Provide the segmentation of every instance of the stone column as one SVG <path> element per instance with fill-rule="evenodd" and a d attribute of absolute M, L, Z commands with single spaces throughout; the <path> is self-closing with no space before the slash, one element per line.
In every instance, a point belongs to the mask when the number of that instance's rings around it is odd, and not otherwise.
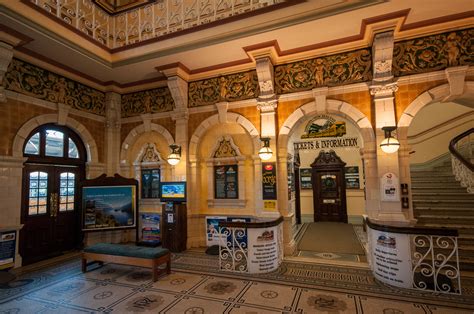
<path fill-rule="evenodd" d="M 23 226 L 21 223 L 21 219 L 22 181 L 23 164 L 27 159 L 22 157 L 0 156 L 0 214 L 1 212 L 0 227 L 0 231 L 16 231 L 16 235 L 15 262 L 14 267 L 20 267 L 22 263 L 22 259 L 19 253 L 18 247 L 19 243 L 19 231 Z"/>
<path fill-rule="evenodd" d="M 11 62 L 13 57 L 13 46 L 7 43 L 3 42 L 0 41 L 0 103 L 5 103 L 7 99 L 3 85 L 3 80 L 5 73 L 6 73 Z"/>
<path fill-rule="evenodd" d="M 120 140 L 121 118 L 121 97 L 119 94 L 112 92 L 107 92 L 106 95 L 106 138 L 105 140 L 107 149 L 106 152 L 106 172 L 108 176 L 112 176 L 116 173 L 121 173 L 120 164 Z"/>
<path fill-rule="evenodd" d="M 400 195 L 400 177 L 399 158 L 397 153 L 388 154 L 382 151 L 379 145 L 384 138 L 384 134 L 383 127 L 396 127 L 396 120 L 394 100 L 394 94 L 398 89 L 397 83 L 392 74 L 393 45 L 394 45 L 393 31 L 383 33 L 377 34 L 374 39 L 373 48 L 373 79 L 370 90 L 375 106 L 376 129 L 377 157 L 377 169 L 379 181 L 378 185 L 380 205 L 378 213 L 374 219 L 382 223 L 397 225 L 405 225 L 410 224 L 408 212 L 402 209 L 400 198 L 393 201 L 384 200 L 382 196 L 382 186 L 381 178 L 387 174 L 391 174 L 398 195 Z"/>

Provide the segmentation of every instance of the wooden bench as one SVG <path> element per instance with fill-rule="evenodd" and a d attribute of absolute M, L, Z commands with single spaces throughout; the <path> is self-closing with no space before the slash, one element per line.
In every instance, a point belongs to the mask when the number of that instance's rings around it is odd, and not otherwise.
<path fill-rule="evenodd" d="M 83 249 L 82 255 L 82 272 L 86 272 L 87 264 L 87 260 L 91 260 L 101 262 L 106 262 L 129 265 L 136 266 L 148 267 L 152 268 L 153 281 L 156 282 L 161 271 L 158 270 L 158 266 L 166 263 L 166 268 L 164 269 L 168 275 L 171 271 L 171 255 L 169 250 L 164 248 L 158 248 L 144 247 L 132 245 L 126 245 L 106 243 L 98 243 Z"/>

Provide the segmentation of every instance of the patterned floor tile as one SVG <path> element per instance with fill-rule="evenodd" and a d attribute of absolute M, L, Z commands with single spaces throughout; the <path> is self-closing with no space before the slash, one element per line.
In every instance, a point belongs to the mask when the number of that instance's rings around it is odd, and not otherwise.
<path fill-rule="evenodd" d="M 111 313 L 128 313 L 132 312 L 145 313 L 157 313 L 176 301 L 176 296 L 172 294 L 150 291 L 143 291 L 132 295 L 123 300 L 112 308 Z"/>
<path fill-rule="evenodd" d="M 100 285 L 93 289 L 85 293 L 71 299 L 68 303 L 72 305 L 81 306 L 93 310 L 103 310 L 108 307 L 127 296 L 133 293 L 132 288 L 109 284 L 103 284 L 105 285 Z"/>
<path fill-rule="evenodd" d="M 192 294 L 199 296 L 204 296 L 222 300 L 235 301 L 237 297 L 244 287 L 250 283 L 248 281 L 231 279 L 227 278 L 219 277 L 210 277 L 195 289 L 193 290 Z"/>
<path fill-rule="evenodd" d="M 40 313 L 44 314 L 55 313 L 66 313 L 70 314 L 81 313 L 90 313 L 90 311 L 84 310 L 78 310 L 70 308 L 66 308 L 55 304 L 33 300 L 26 298 L 19 298 L 14 300 L 0 305 L 0 314 L 25 314 Z"/>
<path fill-rule="evenodd" d="M 321 312 L 336 313 L 357 313 L 356 301 L 356 297 L 352 295 L 340 293 L 335 293 L 326 291 L 307 289 L 302 289 L 301 296 L 300 296 L 296 311 L 304 313 L 317 313 Z M 365 312 L 368 313 L 378 313 L 376 312 Z"/>
<path fill-rule="evenodd" d="M 215 314 L 219 313 L 223 313 L 229 305 L 228 303 L 219 301 L 214 301 L 195 297 L 191 297 L 185 296 L 175 304 L 171 307 L 167 308 L 164 313 L 177 313 L 192 314 L 211 313 Z"/>
<path fill-rule="evenodd" d="M 154 282 L 151 286 L 151 288 L 181 293 L 185 293 L 189 291 L 200 282 L 208 277 L 202 275 L 185 273 L 181 272 L 173 272 L 166 276 L 160 277 L 157 282 Z"/>
<path fill-rule="evenodd" d="M 123 276 L 131 271 L 131 268 L 123 265 L 113 264 L 106 264 L 102 266 L 91 266 L 87 268 L 92 270 L 82 273 L 84 277 L 89 279 L 106 280 L 112 281 L 119 277 Z"/>
<path fill-rule="evenodd" d="M 246 290 L 244 295 L 239 298 L 238 302 L 247 305 L 268 305 L 266 306 L 275 309 L 273 310 L 287 311 L 292 310 L 291 306 L 295 298 L 297 292 L 297 288 L 272 284 L 260 283 L 256 282 L 252 282 L 248 289 Z"/>
<path fill-rule="evenodd" d="M 80 294 L 88 290 L 96 287 L 97 283 L 89 281 L 79 279 L 75 278 L 71 278 L 53 285 L 45 289 L 42 289 L 30 295 L 31 297 L 38 298 L 46 300 L 51 300 L 53 297 L 55 301 L 64 301 L 69 300 L 75 296 Z"/>
<path fill-rule="evenodd" d="M 282 313 L 282 311 L 280 310 L 271 310 L 260 307 L 251 306 L 245 305 L 236 304 L 234 305 L 233 305 L 229 312 L 230 313 L 255 314 L 278 313 Z"/>

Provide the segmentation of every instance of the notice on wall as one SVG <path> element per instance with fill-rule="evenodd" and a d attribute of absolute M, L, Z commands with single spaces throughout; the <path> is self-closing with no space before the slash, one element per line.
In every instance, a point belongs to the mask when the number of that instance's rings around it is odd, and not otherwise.
<path fill-rule="evenodd" d="M 301 168 L 300 171 L 300 188 L 303 189 L 312 189 L 312 169 L 310 168 Z"/>
<path fill-rule="evenodd" d="M 359 174 L 359 167 L 357 166 L 348 166 L 350 167 L 345 167 L 345 174 L 346 188 L 349 189 L 359 189 L 360 187 Z"/>
<path fill-rule="evenodd" d="M 248 267 L 249 273 L 265 273 L 270 272 L 278 268 L 279 264 L 278 239 L 278 226 L 265 228 L 248 228 Z"/>
<path fill-rule="evenodd" d="M 385 173 L 380 180 L 381 180 L 381 188 L 380 186 L 381 194 L 381 200 L 384 201 L 392 202 L 396 202 L 400 200 L 399 193 L 399 182 L 398 178 L 395 174 L 391 173 Z"/>
<path fill-rule="evenodd" d="M 0 270 L 10 268 L 14 266 L 14 262 L 16 242 L 16 231 L 10 231 L 6 232 L 0 232 Z"/>
<path fill-rule="evenodd" d="M 275 163 L 271 162 L 267 163 L 262 163 L 262 187 L 263 199 L 266 200 L 273 200 L 277 199 L 276 173 L 276 170 Z"/>
<path fill-rule="evenodd" d="M 413 284 L 413 280 L 411 267 L 410 250 L 410 240 L 408 234 L 401 234 L 391 233 L 370 229 L 370 242 L 373 273 L 376 278 L 381 281 L 390 285 L 405 288 L 412 288 Z"/>

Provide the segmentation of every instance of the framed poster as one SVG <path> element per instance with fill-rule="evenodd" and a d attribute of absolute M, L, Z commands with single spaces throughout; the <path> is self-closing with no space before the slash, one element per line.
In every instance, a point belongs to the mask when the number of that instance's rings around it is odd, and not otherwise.
<path fill-rule="evenodd" d="M 217 216 L 207 216 L 205 220 L 206 222 L 206 245 L 209 246 L 216 245 L 220 245 L 219 238 L 219 236 L 218 225 L 220 221 L 227 221 L 227 217 Z M 225 241 L 226 237 L 224 234 L 221 239 Z"/>
<path fill-rule="evenodd" d="M 276 172 L 276 163 L 272 162 L 262 163 L 262 186 L 263 200 L 277 200 Z"/>
<path fill-rule="evenodd" d="M 397 202 L 400 200 L 399 197 L 399 184 L 398 177 L 393 173 L 385 173 L 380 180 L 381 182 L 381 190 L 380 188 L 381 194 L 381 200 L 384 201 L 393 202 Z"/>
<path fill-rule="evenodd" d="M 215 197 L 217 199 L 238 199 L 238 165 L 222 165 L 220 166 L 214 166 L 214 175 Z"/>
<path fill-rule="evenodd" d="M 10 268 L 14 266 L 15 253 L 16 241 L 16 230 L 11 230 L 13 231 L 0 232 L 0 270 Z"/>
<path fill-rule="evenodd" d="M 83 231 L 98 230 L 108 230 L 122 228 L 136 228 L 136 195 L 137 191 L 135 185 L 125 185 L 123 186 L 83 186 L 82 191 L 83 225 L 82 227 Z"/>
<path fill-rule="evenodd" d="M 359 171 L 359 167 L 357 166 L 348 166 L 350 167 L 345 167 L 345 175 L 346 185 L 346 189 L 358 189 L 360 188 Z"/>
<path fill-rule="evenodd" d="M 300 171 L 300 185 L 301 189 L 312 189 L 312 169 L 310 168 L 301 168 Z"/>
<path fill-rule="evenodd" d="M 154 243 L 158 243 L 161 241 L 160 226 L 161 215 L 158 213 L 141 213 L 140 218 L 141 216 L 141 239 L 143 242 Z"/>

